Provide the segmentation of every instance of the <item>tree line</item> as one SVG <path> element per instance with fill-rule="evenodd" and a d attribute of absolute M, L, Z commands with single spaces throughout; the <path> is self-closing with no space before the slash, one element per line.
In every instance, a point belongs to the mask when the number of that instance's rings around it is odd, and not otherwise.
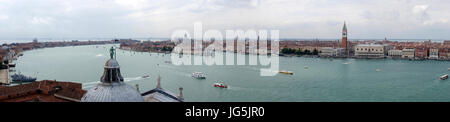
<path fill-rule="evenodd" d="M 288 48 L 283 48 L 281 51 L 282 54 L 289 54 L 304 55 L 318 55 L 319 53 L 320 52 L 316 49 L 315 49 L 312 51 L 311 51 L 307 49 L 303 50 L 300 48 L 296 49 Z"/>

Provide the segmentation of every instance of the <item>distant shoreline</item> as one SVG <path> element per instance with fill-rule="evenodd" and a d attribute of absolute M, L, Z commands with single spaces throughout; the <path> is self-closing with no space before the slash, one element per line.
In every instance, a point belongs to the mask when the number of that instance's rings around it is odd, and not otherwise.
<path fill-rule="evenodd" d="M 87 41 L 98 41 L 111 40 L 115 38 L 79 38 L 69 39 L 71 38 L 65 39 L 53 39 L 43 38 L 39 40 L 41 41 L 39 42 L 67 42 L 74 41 L 74 40 L 82 42 Z M 332 41 L 341 40 L 339 39 L 325 38 L 317 40 L 318 39 L 308 38 L 283 38 L 279 40 L 282 41 Z M 418 42 L 431 40 L 433 42 L 442 42 L 450 39 L 390 39 L 390 41 L 405 42 Z M 28 38 L 24 39 L 0 39 L 3 45 L 5 42 L 6 44 L 17 43 L 27 43 L 32 42 L 33 38 Z M 128 39 L 142 41 L 167 41 L 171 39 L 169 38 L 122 38 L 124 39 Z M 376 41 L 385 40 L 383 39 L 349 39 L 349 41 L 355 41 L 353 42 L 362 41 Z"/>

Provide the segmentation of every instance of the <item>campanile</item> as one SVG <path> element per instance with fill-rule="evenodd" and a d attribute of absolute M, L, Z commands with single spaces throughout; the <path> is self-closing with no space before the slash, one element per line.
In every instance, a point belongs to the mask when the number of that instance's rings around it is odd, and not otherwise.
<path fill-rule="evenodd" d="M 348 57 L 348 45 L 349 47 L 348 42 L 347 38 L 348 39 L 347 37 L 348 35 L 347 31 L 346 22 L 344 22 L 344 28 L 343 26 L 342 36 L 341 47 L 344 48 L 347 54 Z"/>

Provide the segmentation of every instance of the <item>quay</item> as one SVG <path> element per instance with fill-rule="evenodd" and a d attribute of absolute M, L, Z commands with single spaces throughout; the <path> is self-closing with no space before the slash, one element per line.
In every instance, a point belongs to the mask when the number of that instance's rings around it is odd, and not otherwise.
<path fill-rule="evenodd" d="M 0 72 L 0 85 L 9 85 L 10 84 L 9 73 L 9 69 L 1 69 Z"/>

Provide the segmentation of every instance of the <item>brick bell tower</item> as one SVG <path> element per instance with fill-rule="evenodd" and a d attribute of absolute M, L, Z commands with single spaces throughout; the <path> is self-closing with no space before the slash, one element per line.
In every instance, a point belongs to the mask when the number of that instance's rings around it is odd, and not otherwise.
<path fill-rule="evenodd" d="M 345 49 L 346 55 L 347 57 L 349 52 L 348 48 L 349 44 L 348 46 L 348 39 L 347 41 L 348 37 L 347 39 L 348 34 L 347 31 L 346 22 L 344 22 L 343 30 L 342 32 L 342 36 L 341 47 Z"/>

